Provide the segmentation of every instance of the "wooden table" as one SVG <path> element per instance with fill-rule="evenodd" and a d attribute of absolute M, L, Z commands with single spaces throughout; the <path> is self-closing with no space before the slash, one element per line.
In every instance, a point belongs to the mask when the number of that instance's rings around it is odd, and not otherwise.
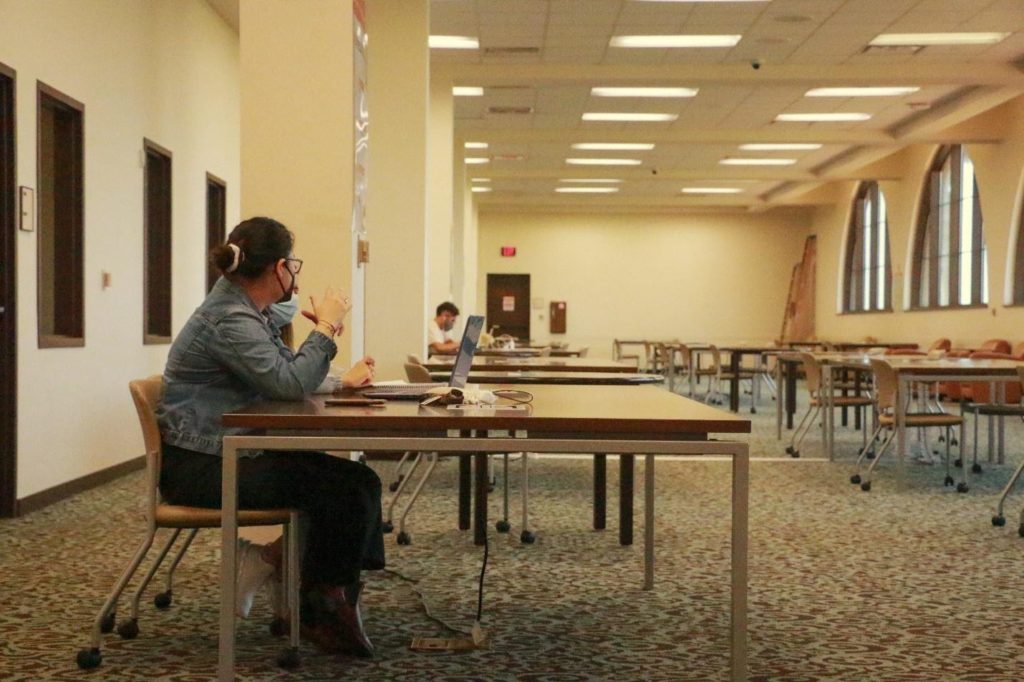
<path fill-rule="evenodd" d="M 493 384 L 498 386 L 531 384 L 540 385 L 638 385 L 663 383 L 664 377 L 660 375 L 644 374 L 628 374 L 616 372 L 582 372 L 516 371 L 506 372 L 486 371 L 471 371 L 468 377 L 468 384 Z M 450 374 L 446 372 L 431 372 L 431 378 L 436 381 L 446 381 Z"/>
<path fill-rule="evenodd" d="M 534 343 L 530 342 L 523 347 L 534 349 L 533 348 L 539 349 L 550 348 L 550 357 L 584 357 L 588 354 L 589 348 L 584 346 L 561 345 L 557 346 L 549 344 Z"/>
<path fill-rule="evenodd" d="M 730 359 L 729 364 L 731 376 L 730 387 L 729 407 L 732 412 L 739 412 L 739 388 L 742 357 L 746 355 L 754 355 L 760 358 L 765 352 L 776 352 L 780 350 L 776 345 L 742 345 L 719 346 L 720 352 L 729 353 Z M 751 413 L 755 413 L 756 409 L 752 400 Z"/>
<path fill-rule="evenodd" d="M 474 356 L 471 368 L 474 371 L 507 371 L 586 372 L 625 373 L 637 373 L 637 365 L 619 361 L 581 358 L 559 358 L 545 357 L 523 358 L 481 357 Z M 450 371 L 454 362 L 454 357 L 443 357 L 434 356 L 423 365 L 430 371 Z"/>
<path fill-rule="evenodd" d="M 750 422 L 652 386 L 532 386 L 534 400 L 526 410 L 498 409 L 455 410 L 420 406 L 417 402 L 391 401 L 383 408 L 326 406 L 320 396 L 301 402 L 264 402 L 223 415 L 224 426 L 256 430 L 252 435 L 226 436 L 223 441 L 221 602 L 218 676 L 223 681 L 234 679 L 235 591 L 237 540 L 237 465 L 240 450 L 435 451 L 460 455 L 463 461 L 475 463 L 474 517 L 476 541 L 482 541 L 487 531 L 487 455 L 527 451 L 533 453 L 615 453 L 630 464 L 638 453 L 645 456 L 644 513 L 644 589 L 654 588 L 654 545 L 655 457 L 663 455 L 726 455 L 732 458 L 731 594 L 732 598 L 730 635 L 731 680 L 745 680 L 747 667 L 746 605 L 749 450 L 745 442 L 707 439 L 710 433 L 750 433 Z"/>

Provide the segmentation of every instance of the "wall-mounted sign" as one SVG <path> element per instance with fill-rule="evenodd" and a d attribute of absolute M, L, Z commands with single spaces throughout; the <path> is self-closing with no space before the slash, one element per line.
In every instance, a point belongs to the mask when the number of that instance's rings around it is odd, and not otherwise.
<path fill-rule="evenodd" d="M 501 246 L 500 249 L 500 255 L 503 257 L 514 257 L 517 250 L 515 246 Z"/>
<path fill-rule="evenodd" d="M 515 296 L 502 296 L 502 312 L 515 312 Z"/>

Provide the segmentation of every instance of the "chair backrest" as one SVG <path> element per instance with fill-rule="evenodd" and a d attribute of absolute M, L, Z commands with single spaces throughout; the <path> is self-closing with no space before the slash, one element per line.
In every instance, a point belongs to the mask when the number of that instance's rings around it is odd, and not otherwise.
<path fill-rule="evenodd" d="M 420 365 L 424 363 L 418 356 L 413 354 L 408 354 L 405 362 Z"/>
<path fill-rule="evenodd" d="M 420 383 L 431 382 L 432 380 L 430 373 L 422 364 L 407 362 L 404 365 L 408 381 L 414 383 Z"/>
<path fill-rule="evenodd" d="M 149 502 L 148 516 L 150 524 L 154 523 L 155 509 L 158 502 L 158 492 L 161 462 L 161 438 L 155 410 L 163 394 L 163 376 L 153 375 L 143 379 L 129 381 L 129 389 L 138 414 L 146 451 L 147 473 L 147 483 Z"/>
<path fill-rule="evenodd" d="M 989 339 L 984 342 L 978 350 L 981 351 L 990 351 L 992 352 L 1009 354 L 1011 351 L 1011 345 L 1006 339 Z"/>
<path fill-rule="evenodd" d="M 885 355 L 894 356 L 926 356 L 927 352 L 919 350 L 903 348 L 897 348 L 891 347 L 886 350 Z"/>
<path fill-rule="evenodd" d="M 548 346 L 539 350 L 538 355 L 540 357 L 547 357 L 551 356 L 552 352 L 552 347 Z"/>
<path fill-rule="evenodd" d="M 894 408 L 897 389 L 897 376 L 892 366 L 882 359 L 870 358 L 869 362 L 874 376 L 877 408 L 879 412 Z"/>
<path fill-rule="evenodd" d="M 949 351 L 952 347 L 951 340 L 947 338 L 939 338 L 931 344 L 928 350 L 929 352 L 934 351 Z"/>
<path fill-rule="evenodd" d="M 807 387 L 809 391 L 812 395 L 817 395 L 820 389 L 821 383 L 821 367 L 819 362 L 809 353 L 801 352 L 800 355 L 806 377 Z"/>
<path fill-rule="evenodd" d="M 989 403 L 994 402 L 996 397 L 992 395 L 990 382 L 980 381 L 968 382 L 969 390 L 968 396 L 971 402 L 982 403 Z M 970 359 L 1004 359 L 1015 360 L 1014 356 L 1004 353 L 985 351 L 976 351 L 970 355 Z M 1009 383 L 1005 387 L 1005 397 L 1006 403 L 1019 403 L 1021 398 L 1021 393 L 1017 384 Z"/>
<path fill-rule="evenodd" d="M 1014 346 L 1011 355 L 1016 359 L 1024 359 L 1024 340 Z"/>

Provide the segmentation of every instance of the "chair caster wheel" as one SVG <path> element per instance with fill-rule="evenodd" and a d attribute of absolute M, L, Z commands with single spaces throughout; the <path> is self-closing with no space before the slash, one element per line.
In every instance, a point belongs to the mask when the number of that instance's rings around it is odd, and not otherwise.
<path fill-rule="evenodd" d="M 962 482 L 957 484 L 956 489 L 958 493 L 965 493 L 969 491 L 969 487 L 967 483 Z"/>
<path fill-rule="evenodd" d="M 1005 526 L 1006 520 L 1004 516 L 1000 515 L 994 515 L 991 519 L 992 525 L 996 527 L 1001 527 Z"/>
<path fill-rule="evenodd" d="M 953 446 L 958 446 L 959 444 L 958 440 L 956 438 L 952 438 L 950 441 L 950 445 Z"/>
<path fill-rule="evenodd" d="M 862 482 L 860 486 L 862 491 L 863 491 L 867 492 L 871 490 L 871 481 L 864 481 L 866 482 Z"/>
<path fill-rule="evenodd" d="M 101 632 L 105 634 L 113 631 L 116 623 L 116 611 L 111 611 L 102 619 L 100 628 Z"/>
<path fill-rule="evenodd" d="M 510 523 L 506 520 L 499 520 L 495 525 L 496 530 L 501 533 L 508 533 L 511 527 Z"/>
<path fill-rule="evenodd" d="M 944 486 L 953 486 L 954 484 L 954 480 L 952 476 L 947 475 L 944 480 Z"/>
<path fill-rule="evenodd" d="M 276 660 L 279 667 L 289 670 L 297 669 L 301 663 L 301 659 L 297 649 L 298 648 L 290 647 L 283 650 Z"/>
<path fill-rule="evenodd" d="M 978 474 L 982 473 L 982 466 L 978 463 L 974 463 L 971 468 L 972 472 L 976 474 Z"/>
<path fill-rule="evenodd" d="M 1018 529 L 1018 534 L 1022 537 L 1024 537 L 1024 524 L 1021 524 Z"/>
<path fill-rule="evenodd" d="M 287 636 L 290 632 L 290 626 L 288 621 L 284 617 L 276 616 L 270 623 L 268 628 L 271 635 L 275 637 L 282 637 Z"/>
<path fill-rule="evenodd" d="M 391 492 L 396 492 L 400 484 L 398 481 L 392 481 L 388 486 L 388 490 Z"/>
<path fill-rule="evenodd" d="M 526 544 L 534 544 L 536 539 L 535 534 L 527 530 L 523 530 L 520 536 L 521 543 Z"/>
<path fill-rule="evenodd" d="M 751 414 L 755 414 L 757 413 L 756 408 L 751 408 L 750 412 Z"/>
<path fill-rule="evenodd" d="M 102 655 L 99 648 L 92 648 L 90 649 L 83 649 L 79 651 L 76 657 L 76 662 L 80 669 L 86 670 L 98 667 L 102 661 Z"/>
<path fill-rule="evenodd" d="M 117 631 L 119 635 L 122 639 L 133 639 L 137 637 L 139 633 L 139 628 L 136 619 L 132 618 L 118 626 Z"/>
<path fill-rule="evenodd" d="M 393 523 L 389 521 L 385 521 L 382 525 L 382 529 L 384 533 L 391 533 L 394 528 Z"/>
<path fill-rule="evenodd" d="M 490 482 L 487 486 L 487 493 L 489 494 L 494 492 L 495 488 L 495 484 Z"/>
<path fill-rule="evenodd" d="M 400 545 L 411 545 L 411 536 L 407 533 L 403 531 L 397 535 L 397 543 Z"/>
<path fill-rule="evenodd" d="M 793 446 L 786 446 L 785 451 L 788 454 L 793 454 L 794 450 Z"/>
<path fill-rule="evenodd" d="M 865 458 L 869 460 L 871 460 L 875 459 L 876 455 L 877 454 L 873 451 L 869 451 L 869 452 L 865 454 Z"/>
<path fill-rule="evenodd" d="M 793 450 L 790 454 L 792 458 L 799 458 L 800 456 L 800 451 L 798 450 Z"/>
<path fill-rule="evenodd" d="M 851 484 L 860 484 L 861 482 L 861 477 L 859 474 L 855 474 L 850 477 L 850 480 Z"/>
<path fill-rule="evenodd" d="M 157 609 L 168 609 L 171 605 L 173 600 L 172 591 L 167 591 L 165 592 L 161 592 L 154 596 L 154 604 Z"/>
<path fill-rule="evenodd" d="M 962 468 L 963 467 L 963 463 L 962 459 L 958 458 L 959 459 L 954 460 L 954 466 L 958 468 Z"/>

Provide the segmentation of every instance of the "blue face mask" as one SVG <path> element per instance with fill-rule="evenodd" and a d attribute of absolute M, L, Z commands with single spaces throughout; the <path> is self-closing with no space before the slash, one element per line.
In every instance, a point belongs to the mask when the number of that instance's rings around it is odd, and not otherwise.
<path fill-rule="evenodd" d="M 299 309 L 299 304 L 296 296 L 293 294 L 289 299 L 277 302 L 269 306 L 268 310 L 270 317 L 271 324 L 275 329 L 279 329 L 284 326 L 292 322 Z"/>

